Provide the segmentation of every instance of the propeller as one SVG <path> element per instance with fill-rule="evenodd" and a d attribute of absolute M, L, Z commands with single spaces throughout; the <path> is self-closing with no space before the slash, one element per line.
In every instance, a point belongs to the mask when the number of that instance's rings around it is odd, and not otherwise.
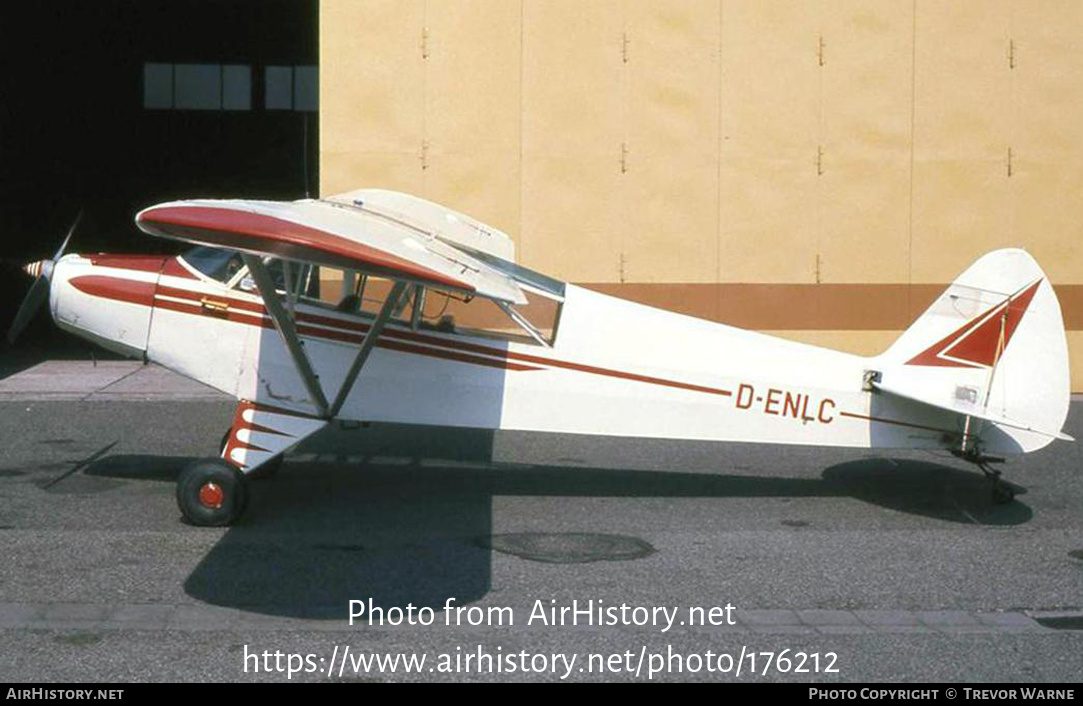
<path fill-rule="evenodd" d="M 52 259 L 41 260 L 25 264 L 22 269 L 30 276 L 34 277 L 34 281 L 19 308 L 7 334 L 7 339 L 10 345 L 14 342 L 28 325 L 43 303 L 49 299 L 50 283 L 54 265 L 63 255 L 82 216 L 82 211 L 80 211 Z"/>

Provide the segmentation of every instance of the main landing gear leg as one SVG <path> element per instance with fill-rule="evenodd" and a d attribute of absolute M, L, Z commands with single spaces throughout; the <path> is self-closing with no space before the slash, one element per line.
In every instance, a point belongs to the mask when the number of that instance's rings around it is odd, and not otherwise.
<path fill-rule="evenodd" d="M 284 460 L 284 453 L 280 453 L 269 460 L 265 461 L 254 471 L 244 474 L 244 477 L 250 481 L 255 481 L 276 477 L 281 468 Z M 226 429 L 221 439 L 219 446 L 219 457 L 224 458 L 229 441 L 233 431 L 232 427 Z"/>

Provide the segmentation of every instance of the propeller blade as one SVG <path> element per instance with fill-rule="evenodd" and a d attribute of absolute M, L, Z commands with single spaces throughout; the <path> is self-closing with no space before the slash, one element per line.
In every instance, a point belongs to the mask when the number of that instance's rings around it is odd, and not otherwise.
<path fill-rule="evenodd" d="M 24 299 L 8 331 L 7 338 L 9 344 L 13 343 L 28 325 L 43 303 L 48 300 L 50 288 L 48 279 L 44 277 L 38 277 L 32 285 L 27 295 Z"/>
<path fill-rule="evenodd" d="M 83 211 L 80 210 L 70 228 L 60 247 L 52 258 L 53 262 L 59 261 L 67 247 L 68 244 L 75 230 L 83 215 Z"/>
<path fill-rule="evenodd" d="M 37 275 L 21 305 L 7 333 L 7 341 L 12 345 L 28 325 L 42 305 L 49 298 L 50 286 L 53 265 L 62 257 L 84 213 L 81 209 L 68 231 L 59 248 L 51 260 L 45 260 L 27 264 L 25 268 L 28 273 Z"/>

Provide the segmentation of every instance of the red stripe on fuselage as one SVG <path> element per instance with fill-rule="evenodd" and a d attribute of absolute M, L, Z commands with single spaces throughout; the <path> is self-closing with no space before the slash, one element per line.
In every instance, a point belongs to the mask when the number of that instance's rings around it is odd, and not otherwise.
<path fill-rule="evenodd" d="M 135 254 L 115 254 L 99 253 L 90 255 L 83 255 L 95 266 L 146 272 L 157 273 L 161 271 L 166 258 L 159 256 L 151 256 Z"/>
<path fill-rule="evenodd" d="M 416 354 L 431 357 L 515 371 L 533 371 L 541 368 L 516 363 L 460 353 L 453 351 L 406 344 L 386 339 L 389 332 L 386 328 L 377 344 L 378 348 Z M 187 314 L 204 315 L 241 324 L 257 326 L 269 329 L 275 328 L 272 320 L 263 313 L 263 307 L 249 302 L 241 302 L 244 306 L 235 307 L 242 310 L 249 311 L 259 316 L 229 312 L 205 312 L 198 303 L 184 303 L 158 297 L 155 305 L 161 308 Z M 307 337 L 359 345 L 364 339 L 364 335 L 347 331 L 313 327 L 298 323 L 297 330 L 299 334 Z M 167 296 L 177 296 L 176 289 Z M 232 308 L 234 300 L 230 300 Z"/>
<path fill-rule="evenodd" d="M 519 371 L 533 371 L 545 366 L 690 391 L 723 396 L 732 396 L 731 390 L 716 388 L 570 362 L 471 343 L 446 339 L 430 335 L 387 327 L 376 346 L 386 349 L 473 364 Z M 270 329 L 275 327 L 262 303 L 216 294 L 206 294 L 159 284 L 156 306 L 181 313 L 211 316 L 237 323 L 260 326 Z M 369 329 L 369 324 L 299 311 L 296 315 L 298 333 L 306 336 L 360 345 Z M 205 312 L 199 302 L 204 297 L 227 303 L 230 308 L 253 314 L 249 315 L 225 311 Z M 184 303 L 160 298 L 164 296 L 187 300 Z M 332 328 L 319 328 L 305 324 L 315 324 Z"/>
<path fill-rule="evenodd" d="M 505 349 L 445 339 L 417 332 L 386 328 L 382 334 L 383 339 L 392 338 L 489 356 L 539 365 L 555 367 L 604 376 L 722 396 L 731 396 L 731 391 L 613 370 L 510 351 Z M 368 332 L 369 324 L 299 311 L 297 315 L 298 321 L 343 328 L 361 333 Z M 232 307 L 264 315 L 266 311 L 262 304 L 229 297 L 226 302 Z M 299 325 L 298 330 L 313 335 L 326 336 L 347 342 L 360 342 L 364 337 L 351 338 L 329 334 L 325 331 Z M 188 290 L 160 287 L 159 293 L 180 298 L 192 298 L 201 296 Z M 510 368 L 532 370 L 532 366 Z"/>
<path fill-rule="evenodd" d="M 155 283 L 101 275 L 85 275 L 75 277 L 69 280 L 70 284 L 80 291 L 92 296 L 141 305 L 149 307 L 154 304 Z"/>

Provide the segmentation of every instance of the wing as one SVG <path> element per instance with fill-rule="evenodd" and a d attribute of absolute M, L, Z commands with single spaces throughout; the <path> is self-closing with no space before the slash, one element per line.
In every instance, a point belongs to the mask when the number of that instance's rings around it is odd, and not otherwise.
<path fill-rule="evenodd" d="M 515 279 L 434 232 L 387 215 L 346 202 L 307 200 L 288 202 L 245 200 L 194 200 L 165 203 L 141 211 L 135 219 L 140 230 L 155 236 L 232 249 L 254 254 L 360 271 L 379 276 L 477 295 L 509 304 L 525 304 L 527 299 Z"/>
<path fill-rule="evenodd" d="M 410 194 L 380 189 L 360 189 L 326 197 L 326 201 L 364 210 L 438 238 L 468 251 L 482 252 L 507 262 L 515 262 L 515 245 L 510 236 L 465 214 Z"/>

